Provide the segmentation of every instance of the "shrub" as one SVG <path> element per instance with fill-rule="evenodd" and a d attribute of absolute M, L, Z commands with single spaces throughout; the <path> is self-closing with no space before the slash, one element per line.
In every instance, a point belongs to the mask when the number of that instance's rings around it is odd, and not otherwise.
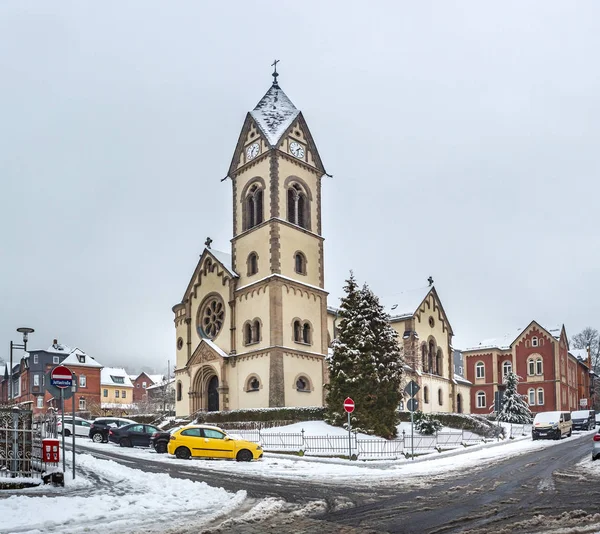
<path fill-rule="evenodd" d="M 431 414 L 426 414 L 420 411 L 415 413 L 414 420 L 416 430 L 420 433 L 426 435 L 432 435 L 441 429 L 443 425 L 436 417 Z"/>

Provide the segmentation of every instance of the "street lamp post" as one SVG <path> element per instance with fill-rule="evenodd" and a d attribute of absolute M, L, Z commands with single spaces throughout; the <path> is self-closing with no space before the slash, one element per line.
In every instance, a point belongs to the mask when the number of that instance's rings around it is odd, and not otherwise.
<path fill-rule="evenodd" d="M 34 332 L 34 328 L 24 327 L 19 327 L 16 331 L 23 334 L 23 344 L 18 344 L 11 341 L 10 344 L 10 359 L 9 380 L 8 399 L 10 404 L 12 402 L 14 390 L 13 389 L 13 349 L 20 349 L 26 352 L 27 343 L 29 334 Z"/>

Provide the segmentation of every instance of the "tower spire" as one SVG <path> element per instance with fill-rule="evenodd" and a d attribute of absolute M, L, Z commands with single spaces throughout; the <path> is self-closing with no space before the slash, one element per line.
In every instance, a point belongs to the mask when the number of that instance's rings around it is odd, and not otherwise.
<path fill-rule="evenodd" d="M 273 82 L 272 84 L 273 86 L 278 88 L 279 87 L 278 85 L 277 78 L 279 75 L 277 72 L 277 64 L 280 60 L 275 59 L 273 63 L 270 65 L 274 67 L 273 75 L 272 73 L 273 78 Z"/>

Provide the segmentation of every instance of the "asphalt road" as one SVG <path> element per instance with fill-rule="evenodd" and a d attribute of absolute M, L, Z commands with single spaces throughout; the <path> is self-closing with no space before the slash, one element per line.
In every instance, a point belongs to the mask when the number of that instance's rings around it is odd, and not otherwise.
<path fill-rule="evenodd" d="M 445 533 L 468 532 L 473 534 L 521 532 L 600 532 L 600 515 L 594 515 L 600 508 L 600 480 L 588 477 L 584 469 L 574 467 L 580 460 L 591 456 L 591 434 L 583 434 L 563 441 L 555 446 L 503 460 L 454 477 L 432 477 L 423 484 L 423 480 L 393 484 L 343 486 L 294 480 L 251 477 L 190 469 L 182 465 L 148 461 L 121 454 L 108 446 L 105 452 L 90 448 L 85 452 L 151 472 L 168 472 L 172 477 L 197 480 L 232 491 L 247 490 L 251 504 L 254 499 L 273 497 L 285 500 L 289 506 L 280 513 L 258 524 L 235 523 L 235 517 L 228 524 L 215 526 L 205 532 L 249 534 L 283 531 L 324 534 L 333 533 Z M 294 514 L 299 508 L 317 502 L 325 503 L 309 516 Z"/>

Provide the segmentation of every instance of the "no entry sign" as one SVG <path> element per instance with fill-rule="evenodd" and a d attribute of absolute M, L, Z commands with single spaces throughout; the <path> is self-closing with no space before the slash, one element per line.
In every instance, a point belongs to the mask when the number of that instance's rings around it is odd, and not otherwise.
<path fill-rule="evenodd" d="M 351 413 L 353 412 L 355 408 L 355 404 L 353 400 L 353 399 L 349 398 L 349 397 L 344 400 L 344 409 L 347 413 Z"/>
<path fill-rule="evenodd" d="M 51 370 L 51 385 L 55 386 L 62 389 L 67 388 L 72 386 L 72 374 L 70 370 L 64 366 L 60 365 Z"/>

